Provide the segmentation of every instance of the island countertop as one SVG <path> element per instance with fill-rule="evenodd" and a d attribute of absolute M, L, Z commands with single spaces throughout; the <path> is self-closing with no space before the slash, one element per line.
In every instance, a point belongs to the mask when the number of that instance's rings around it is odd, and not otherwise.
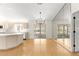
<path fill-rule="evenodd" d="M 23 35 L 23 33 L 13 32 L 9 33 L 0 33 L 0 36 L 5 36 L 16 35 Z"/>
<path fill-rule="evenodd" d="M 19 32 L 21 33 L 16 32 L 6 33 L 8 32 L 1 33 L 0 31 L 0 50 L 4 50 L 16 47 L 23 43 L 23 33 Z"/>

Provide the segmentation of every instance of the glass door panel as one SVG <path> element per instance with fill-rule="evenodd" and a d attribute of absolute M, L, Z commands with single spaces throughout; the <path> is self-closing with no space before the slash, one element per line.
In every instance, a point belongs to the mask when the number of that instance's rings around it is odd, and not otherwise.
<path fill-rule="evenodd" d="M 34 37 L 37 38 L 46 38 L 46 25 L 44 21 L 40 22 L 39 23 L 36 19 L 35 21 L 34 26 Z"/>

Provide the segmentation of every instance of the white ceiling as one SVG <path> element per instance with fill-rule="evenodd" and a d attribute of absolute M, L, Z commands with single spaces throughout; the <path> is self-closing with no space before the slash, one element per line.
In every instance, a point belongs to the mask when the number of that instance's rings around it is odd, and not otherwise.
<path fill-rule="evenodd" d="M 63 6 L 65 4 L 63 3 L 44 3 L 41 5 L 36 4 L 38 3 L 0 3 L 0 20 L 3 19 L 13 20 L 16 19 L 14 20 L 18 19 L 16 20 L 25 19 L 29 20 L 33 19 L 31 20 L 39 18 L 40 16 L 39 12 L 41 11 L 42 13 L 42 18 L 48 20 L 52 20 Z"/>

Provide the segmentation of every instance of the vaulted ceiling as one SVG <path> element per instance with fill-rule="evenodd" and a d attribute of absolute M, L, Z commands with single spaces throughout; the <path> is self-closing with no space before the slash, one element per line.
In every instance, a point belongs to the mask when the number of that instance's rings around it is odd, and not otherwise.
<path fill-rule="evenodd" d="M 40 16 L 39 12 L 41 11 L 43 13 L 41 15 L 43 19 L 49 20 L 53 20 L 53 19 L 62 7 L 63 7 L 64 3 L 41 3 L 43 4 L 37 3 L 0 3 L 0 21 L 2 19 L 11 20 L 15 20 L 13 19 L 17 20 L 21 20 L 19 19 L 24 20 L 22 19 L 26 20 L 24 19 L 29 20 L 38 19 Z"/>

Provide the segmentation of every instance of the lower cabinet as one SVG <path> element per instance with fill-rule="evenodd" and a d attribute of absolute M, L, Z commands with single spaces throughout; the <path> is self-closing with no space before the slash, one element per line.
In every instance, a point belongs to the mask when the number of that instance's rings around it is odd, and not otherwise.
<path fill-rule="evenodd" d="M 4 36 L 0 37 L 0 49 L 6 49 L 6 41 L 4 37 L 2 37 Z"/>
<path fill-rule="evenodd" d="M 7 49 L 10 48 L 16 47 L 18 37 L 15 35 L 11 36 L 7 36 L 6 39 L 7 37 L 6 41 L 6 45 Z"/>
<path fill-rule="evenodd" d="M 8 49 L 13 48 L 19 45 L 23 42 L 23 35 L 19 34 L 21 35 L 10 35 L 4 36 L 0 36 L 0 50 Z"/>
<path fill-rule="evenodd" d="M 22 43 L 23 41 L 23 37 L 24 36 L 20 35 L 18 36 L 17 37 L 17 42 L 16 40 L 17 44 L 15 45 L 18 45 Z"/>
<path fill-rule="evenodd" d="M 22 43 L 23 39 L 23 36 L 21 35 L 15 35 L 11 36 L 7 36 L 6 45 L 7 48 L 13 48 L 17 46 Z"/>

